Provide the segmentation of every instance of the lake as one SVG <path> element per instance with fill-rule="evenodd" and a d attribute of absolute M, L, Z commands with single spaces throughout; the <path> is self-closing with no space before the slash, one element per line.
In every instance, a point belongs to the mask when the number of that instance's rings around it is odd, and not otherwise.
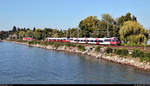
<path fill-rule="evenodd" d="M 0 42 L 0 84 L 150 84 L 150 72 L 143 71 L 130 66 L 114 63 L 108 61 L 100 60 L 94 58 L 89 56 L 85 56 L 74 54 L 67 53 L 58 51 L 48 50 L 40 48 L 30 47 L 23 45 L 13 43 L 5 42 Z"/>

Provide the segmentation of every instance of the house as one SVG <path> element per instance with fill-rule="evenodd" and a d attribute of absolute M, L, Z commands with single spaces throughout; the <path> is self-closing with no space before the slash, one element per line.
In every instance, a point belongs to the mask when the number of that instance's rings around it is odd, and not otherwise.
<path fill-rule="evenodd" d="M 17 39 L 19 37 L 15 34 L 11 35 L 8 35 L 10 36 L 6 39 Z"/>

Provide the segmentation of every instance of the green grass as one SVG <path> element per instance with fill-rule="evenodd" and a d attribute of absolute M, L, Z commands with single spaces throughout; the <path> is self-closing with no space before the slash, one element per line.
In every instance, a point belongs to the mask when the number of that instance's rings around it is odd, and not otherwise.
<path fill-rule="evenodd" d="M 84 51 L 86 50 L 84 46 L 80 45 L 77 46 L 79 50 Z"/>
<path fill-rule="evenodd" d="M 114 53 L 118 55 L 124 56 L 128 55 L 128 50 L 126 49 L 114 49 Z"/>

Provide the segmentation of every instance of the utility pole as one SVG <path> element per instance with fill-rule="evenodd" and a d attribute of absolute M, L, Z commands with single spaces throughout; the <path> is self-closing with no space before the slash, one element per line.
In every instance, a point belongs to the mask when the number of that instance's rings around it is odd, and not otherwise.
<path fill-rule="evenodd" d="M 79 26 L 77 29 L 77 38 L 79 38 Z"/>
<path fill-rule="evenodd" d="M 108 22 L 106 22 L 107 24 L 107 37 L 109 37 L 108 25 Z"/>

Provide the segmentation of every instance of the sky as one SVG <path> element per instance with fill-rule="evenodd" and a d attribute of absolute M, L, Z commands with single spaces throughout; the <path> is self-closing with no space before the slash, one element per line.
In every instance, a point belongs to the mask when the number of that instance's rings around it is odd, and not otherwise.
<path fill-rule="evenodd" d="M 125 13 L 130 12 L 131 14 L 136 16 L 139 23 L 145 27 L 150 29 L 150 0 L 0 0 L 0 30 L 11 30 L 14 25 L 18 27 L 24 28 L 24 27 L 28 28 L 32 28 L 34 27 L 39 28 L 43 28 L 47 27 L 48 28 L 65 29 L 74 27 L 78 27 L 79 22 L 89 16 L 97 16 L 100 20 L 103 13 L 109 13 L 113 18 L 117 18 L 121 16 L 127 14 Z"/>

